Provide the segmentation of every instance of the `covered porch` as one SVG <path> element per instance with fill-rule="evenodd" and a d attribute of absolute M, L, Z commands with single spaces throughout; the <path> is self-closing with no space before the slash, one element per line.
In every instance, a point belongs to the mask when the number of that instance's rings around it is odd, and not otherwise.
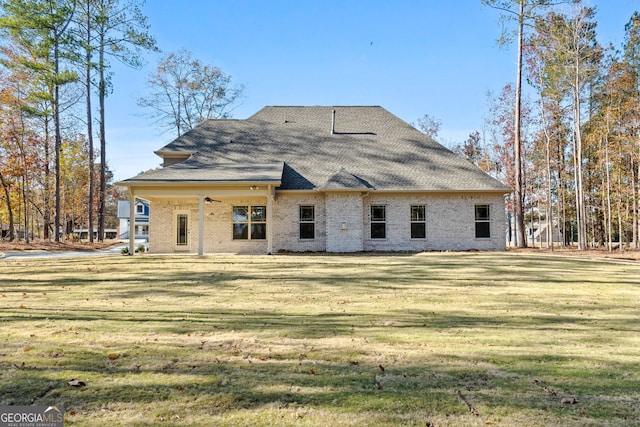
<path fill-rule="evenodd" d="M 150 203 L 149 226 L 149 250 L 158 253 L 194 253 L 200 255 L 222 251 L 243 251 L 272 254 L 273 250 L 273 204 L 276 199 L 275 190 L 281 183 L 283 164 L 259 165 L 240 167 L 233 165 L 218 165 L 214 168 L 190 168 L 187 161 L 182 164 L 158 170 L 156 176 L 151 172 L 117 183 L 129 189 L 131 217 L 135 216 L 136 199 L 144 200 Z M 130 235 L 128 243 L 130 256 L 135 253 L 135 236 Z"/>

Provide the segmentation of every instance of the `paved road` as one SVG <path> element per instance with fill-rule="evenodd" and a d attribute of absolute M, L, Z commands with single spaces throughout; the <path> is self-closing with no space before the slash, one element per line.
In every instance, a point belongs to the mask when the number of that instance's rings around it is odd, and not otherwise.
<path fill-rule="evenodd" d="M 68 257 L 77 257 L 100 256 L 105 255 L 120 254 L 123 247 L 128 245 L 119 245 L 119 246 L 103 251 L 28 251 L 12 252 L 0 253 L 0 259 L 17 258 L 45 258 Z"/>

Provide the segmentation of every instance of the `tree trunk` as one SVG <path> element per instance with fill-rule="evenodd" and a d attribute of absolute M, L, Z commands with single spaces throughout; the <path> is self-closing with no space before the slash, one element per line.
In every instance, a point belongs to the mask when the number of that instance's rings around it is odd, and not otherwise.
<path fill-rule="evenodd" d="M 578 250 L 587 250 L 586 239 L 586 212 L 584 198 L 583 171 L 582 164 L 583 149 L 582 148 L 581 121 L 580 117 L 581 113 L 580 102 L 580 89 L 578 72 L 580 64 L 576 63 L 576 75 L 574 85 L 574 109 L 574 164 L 576 208 L 578 239 Z"/>
<path fill-rule="evenodd" d="M 9 229 L 9 236 L 8 234 L 9 241 L 15 241 L 15 231 L 14 216 L 11 201 L 9 189 L 8 185 L 3 176 L 0 172 L 0 183 L 2 186 L 5 194 L 7 211 L 8 215 L 9 225 L 8 223 Z"/>
<path fill-rule="evenodd" d="M 94 237 L 93 233 L 94 227 L 94 217 L 93 213 L 94 209 L 94 189 L 95 185 L 94 166 L 94 146 L 92 124 L 91 85 L 91 61 L 92 57 L 91 52 L 91 13 L 87 5 L 87 19 L 86 23 L 87 27 L 86 52 L 86 99 L 88 146 L 89 176 L 88 201 L 88 236 L 89 242 L 94 242 Z"/>
<path fill-rule="evenodd" d="M 105 108 L 106 86 L 104 72 L 105 65 L 104 62 L 104 28 L 100 32 L 99 55 L 99 104 L 100 126 L 100 186 L 98 212 L 98 241 L 102 242 L 104 240 L 105 218 L 106 180 L 106 145 L 105 122 Z"/>
<path fill-rule="evenodd" d="M 522 163 L 521 120 L 522 62 L 523 53 L 524 21 L 524 1 L 521 1 L 518 22 L 517 71 L 515 105 L 514 132 L 514 151 L 515 173 L 515 210 L 517 239 L 517 247 L 522 248 L 528 247 L 525 235 L 524 214 L 524 201 L 522 171 Z"/>
<path fill-rule="evenodd" d="M 62 138 L 61 137 L 59 105 L 60 100 L 59 93 L 59 85 L 56 81 L 54 88 L 54 116 L 55 138 L 55 207 L 54 230 L 55 242 L 60 242 L 60 229 L 61 203 L 60 180 L 61 175 L 60 160 Z M 54 33 L 54 59 L 55 75 L 59 76 L 59 37 L 56 30 Z"/>
<path fill-rule="evenodd" d="M 605 158 L 606 168 L 605 172 L 606 182 L 606 192 L 607 214 L 608 251 L 612 251 L 612 221 L 611 198 L 611 185 L 610 176 L 609 153 L 609 144 L 608 137 L 605 137 Z"/>

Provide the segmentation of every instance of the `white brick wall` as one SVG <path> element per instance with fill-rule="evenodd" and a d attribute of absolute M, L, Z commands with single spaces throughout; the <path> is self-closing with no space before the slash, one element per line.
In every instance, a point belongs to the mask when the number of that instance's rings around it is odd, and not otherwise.
<path fill-rule="evenodd" d="M 501 195 L 484 195 L 462 194 L 436 195 L 370 194 L 364 197 L 359 193 L 285 193 L 277 193 L 277 198 L 272 204 L 273 251 L 292 251 L 296 252 L 317 251 L 340 252 L 377 251 L 466 250 L 505 250 L 505 223 L 504 200 Z M 232 206 L 268 205 L 265 196 L 234 200 L 225 200 L 204 205 L 204 253 L 267 253 L 268 245 L 266 240 L 232 240 Z M 174 253 L 175 229 L 174 212 L 186 210 L 189 214 L 189 244 L 184 250 L 195 254 L 198 249 L 198 200 L 194 199 L 155 201 L 151 203 L 149 250 L 154 253 Z M 490 204 L 491 226 L 491 239 L 475 239 L 475 204 Z M 426 239 L 410 239 L 410 205 L 426 205 Z M 299 209 L 301 205 L 315 205 L 315 239 L 299 239 Z M 370 209 L 372 205 L 386 205 L 386 239 L 370 239 Z"/>
<path fill-rule="evenodd" d="M 504 198 L 500 195 L 495 196 L 465 195 L 429 195 L 417 196 L 395 195 L 377 195 L 373 193 L 364 200 L 363 219 L 365 230 L 364 251 L 387 251 L 456 250 L 505 250 L 505 223 Z M 386 205 L 387 239 L 370 239 L 370 205 Z M 491 239 L 475 239 L 475 208 L 476 204 L 490 204 L 491 228 Z M 426 239 L 411 239 L 410 222 L 410 205 L 425 205 L 426 221 Z"/>
<path fill-rule="evenodd" d="M 363 245 L 362 196 L 358 193 L 326 193 L 325 200 L 327 216 L 326 221 L 326 233 L 327 237 L 326 250 L 329 252 L 357 252 L 363 250 Z"/>
<path fill-rule="evenodd" d="M 326 250 L 326 221 L 324 195 L 316 192 L 311 194 L 307 193 L 296 194 L 282 193 L 278 194 L 277 199 L 273 204 L 273 230 L 274 252 L 281 250 L 300 252 L 305 252 L 310 251 L 314 252 Z M 299 206 L 315 206 L 315 239 L 300 239 L 299 230 Z"/>

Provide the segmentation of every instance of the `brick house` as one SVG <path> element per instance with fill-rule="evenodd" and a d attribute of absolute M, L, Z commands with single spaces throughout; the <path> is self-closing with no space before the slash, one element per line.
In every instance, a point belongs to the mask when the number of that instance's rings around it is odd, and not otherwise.
<path fill-rule="evenodd" d="M 505 250 L 505 196 L 510 189 L 381 107 L 373 106 L 307 107 L 267 106 L 246 120 L 208 120 L 155 152 L 163 159 L 163 167 L 119 182 L 130 190 L 133 207 L 137 198 L 150 202 L 149 250 L 156 253 L 264 253 L 318 251 L 336 252 L 453 250 Z"/>

